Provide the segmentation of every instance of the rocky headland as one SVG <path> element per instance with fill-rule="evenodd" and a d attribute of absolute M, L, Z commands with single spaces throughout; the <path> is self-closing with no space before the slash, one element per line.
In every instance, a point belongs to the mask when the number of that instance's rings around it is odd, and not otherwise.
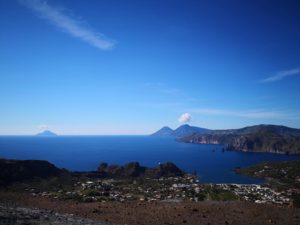
<path fill-rule="evenodd" d="M 228 150 L 234 150 L 248 152 L 266 152 L 284 154 L 300 154 L 300 129 L 296 129 L 283 126 L 269 125 L 258 125 L 256 126 L 246 127 L 241 129 L 221 130 L 207 131 L 209 132 L 198 134 L 200 133 L 196 133 L 184 137 L 178 140 L 183 142 L 199 144 L 219 144 L 223 145 Z"/>

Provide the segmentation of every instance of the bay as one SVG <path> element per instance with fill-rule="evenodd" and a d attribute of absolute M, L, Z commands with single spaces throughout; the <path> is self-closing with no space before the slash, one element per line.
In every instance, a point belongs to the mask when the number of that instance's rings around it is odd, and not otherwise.
<path fill-rule="evenodd" d="M 300 156 L 294 156 L 266 153 L 248 153 L 236 151 L 222 151 L 223 146 L 219 145 L 213 145 L 181 143 L 169 138 L 162 138 L 146 136 L 68 136 L 46 137 L 24 136 L 0 136 L 0 157 L 10 159 L 36 159 L 47 160 L 52 163 L 61 168 L 65 168 L 74 171 L 85 171 L 96 170 L 98 165 L 102 162 L 107 162 L 110 164 L 123 164 L 134 161 L 138 161 L 142 165 L 152 167 L 164 162 L 170 161 L 176 164 L 180 168 L 187 172 L 192 172 L 196 171 L 201 182 L 212 183 L 241 183 L 245 184 L 254 183 L 259 184 L 262 180 L 235 174 L 233 170 L 237 167 L 244 167 L 265 161 L 284 160 L 291 160 L 300 159 Z"/>

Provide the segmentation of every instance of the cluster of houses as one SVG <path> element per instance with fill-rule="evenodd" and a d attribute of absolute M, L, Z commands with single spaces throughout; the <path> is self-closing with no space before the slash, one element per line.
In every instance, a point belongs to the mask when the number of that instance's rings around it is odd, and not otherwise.
<path fill-rule="evenodd" d="M 210 186 L 224 190 L 230 191 L 234 193 L 239 196 L 242 200 L 243 199 L 247 201 L 251 201 L 257 203 L 270 203 L 280 205 L 288 205 L 291 203 L 291 199 L 287 197 L 287 193 L 285 192 L 277 192 L 274 190 L 268 187 L 260 185 L 252 184 L 213 184 Z"/>
<path fill-rule="evenodd" d="M 83 201 L 117 201 L 121 202 L 133 200 L 146 201 L 178 201 L 185 200 L 198 201 L 203 198 L 202 191 L 202 187 L 196 178 L 188 175 L 183 177 L 172 177 L 155 179 L 147 178 L 143 180 L 117 180 L 111 179 L 91 181 L 79 182 L 75 184 L 77 191 L 70 193 L 73 194 L 80 195 Z"/>
<path fill-rule="evenodd" d="M 168 201 L 173 202 L 186 200 L 197 201 L 203 200 L 205 196 L 203 193 L 203 187 L 195 177 L 190 175 L 186 175 L 182 177 L 162 177 L 158 179 L 149 178 L 141 179 L 129 179 L 125 180 L 113 179 L 100 179 L 80 181 L 74 184 L 73 188 L 66 190 L 60 189 L 54 192 L 39 192 L 35 189 L 27 190 L 34 196 L 39 196 L 55 198 L 70 199 L 75 199 L 86 202 L 92 202 L 96 201 L 100 202 L 115 201 L 121 202 L 138 200 L 139 201 Z"/>
<path fill-rule="evenodd" d="M 131 201 L 168 201 L 172 202 L 187 201 L 185 200 L 198 202 L 206 199 L 209 194 L 207 191 L 208 186 L 210 191 L 219 190 L 234 193 L 239 199 L 259 203 L 270 203 L 280 205 L 289 205 L 292 201 L 288 196 L 288 192 L 277 192 L 266 186 L 251 184 L 200 184 L 195 176 L 186 175 L 182 177 L 162 177 L 158 179 L 149 178 L 141 179 L 129 179 L 125 180 L 113 179 L 97 179 L 81 181 L 74 184 L 73 188 L 66 190 L 61 189 L 55 192 L 44 192 L 38 193 L 33 189 L 30 190 L 33 196 L 39 195 L 44 197 L 63 198 L 75 199 L 86 202 L 99 202 L 116 201 L 120 202 Z"/>

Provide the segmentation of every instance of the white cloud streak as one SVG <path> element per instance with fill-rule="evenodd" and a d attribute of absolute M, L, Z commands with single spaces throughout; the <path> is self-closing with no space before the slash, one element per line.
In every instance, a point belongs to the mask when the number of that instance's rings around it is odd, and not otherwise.
<path fill-rule="evenodd" d="M 178 118 L 178 122 L 182 123 L 186 123 L 190 121 L 191 119 L 191 115 L 189 113 L 185 113 L 183 114 Z"/>
<path fill-rule="evenodd" d="M 63 31 L 74 37 L 75 37 L 99 49 L 104 50 L 110 49 L 114 47 L 115 43 L 114 41 L 106 39 L 103 34 L 98 33 L 93 31 L 89 29 L 84 26 L 82 21 L 75 19 L 68 15 L 64 14 L 62 10 L 55 7 L 49 5 L 46 1 L 36 0 L 19 0 L 21 4 L 25 5 L 27 7 L 33 11 L 39 16 L 44 19 L 50 22 L 54 25 L 58 27 Z"/>
<path fill-rule="evenodd" d="M 179 89 L 177 88 L 173 88 L 168 86 L 163 83 L 159 82 L 147 82 L 149 83 L 145 83 L 145 86 L 150 89 L 154 91 L 158 92 L 162 94 L 174 96 L 185 96 L 185 93 Z"/>
<path fill-rule="evenodd" d="M 279 81 L 289 76 L 291 76 L 295 75 L 300 74 L 300 68 L 294 68 L 296 69 L 287 70 L 278 72 L 278 73 L 273 76 L 268 77 L 260 81 L 263 83 L 274 82 Z"/>
<path fill-rule="evenodd" d="M 225 116 L 241 117 L 251 119 L 273 119 L 288 118 L 292 119 L 297 117 L 289 113 L 281 111 L 275 111 L 255 110 L 229 110 L 210 108 L 199 108 L 197 109 L 192 109 L 190 110 L 191 112 L 200 114 L 204 115 Z"/>

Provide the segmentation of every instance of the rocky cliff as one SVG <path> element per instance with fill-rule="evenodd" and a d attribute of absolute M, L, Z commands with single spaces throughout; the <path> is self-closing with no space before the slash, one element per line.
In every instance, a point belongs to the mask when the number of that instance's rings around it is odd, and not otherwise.
<path fill-rule="evenodd" d="M 292 128 L 282 126 L 268 125 L 259 125 L 257 126 L 247 127 L 239 129 L 210 131 L 210 132 L 203 134 L 196 134 L 184 137 L 180 141 L 192 143 L 203 144 L 220 144 L 225 145 L 227 149 L 232 150 L 246 151 L 263 152 L 268 152 L 286 154 L 300 154 L 300 130 Z"/>

